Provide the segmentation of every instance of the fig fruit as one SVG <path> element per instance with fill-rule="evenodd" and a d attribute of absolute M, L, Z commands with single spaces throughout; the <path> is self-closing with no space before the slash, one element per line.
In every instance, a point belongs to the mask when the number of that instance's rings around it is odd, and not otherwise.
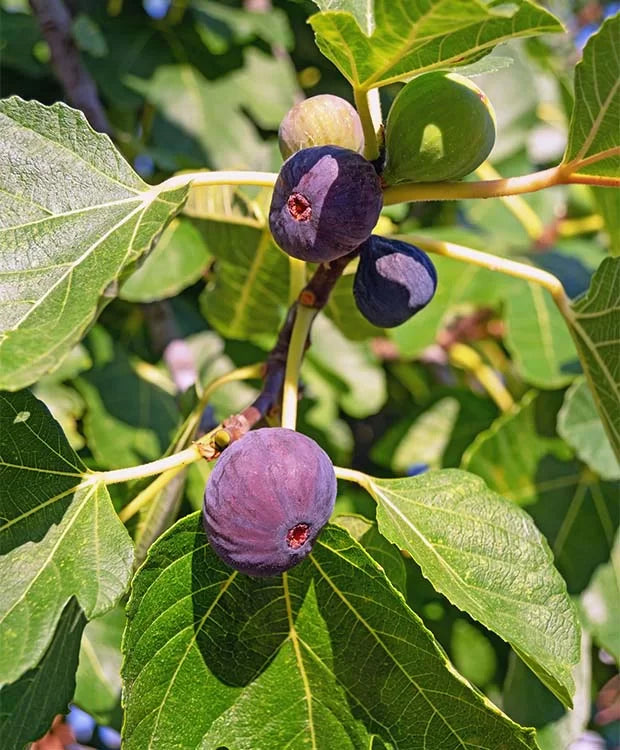
<path fill-rule="evenodd" d="M 281 154 L 285 160 L 299 150 L 315 146 L 332 145 L 344 147 L 361 153 L 364 146 L 363 128 L 357 111 L 350 103 L 340 97 L 329 94 L 321 94 L 303 100 L 291 108 L 281 123 L 278 134 Z"/>
<path fill-rule="evenodd" d="M 495 142 L 495 113 L 486 95 L 468 79 L 454 73 L 431 72 L 417 76 L 407 83 L 394 100 L 386 122 L 386 162 L 383 177 L 385 183 L 442 181 L 460 179 L 474 170 L 487 158 Z"/>
<path fill-rule="evenodd" d="M 359 263 L 354 279 L 353 292 L 358 309 L 367 320 L 376 326 L 388 328 L 400 325 L 429 303 L 435 293 L 437 282 L 436 270 L 428 255 L 420 249 L 405 242 L 373 235 L 361 246 Z"/>
<path fill-rule="evenodd" d="M 275 241 L 286 253 L 301 260 L 319 263 L 329 261 L 351 252 L 368 238 L 378 219 L 383 201 L 381 182 L 372 164 L 359 154 L 349 149 L 333 146 L 323 146 L 303 149 L 295 153 L 283 164 L 274 188 L 269 217 L 270 228 Z"/>
<path fill-rule="evenodd" d="M 331 460 L 315 441 L 295 431 L 283 428 L 262 428 L 250 432 L 230 445 L 222 454 L 207 482 L 203 510 L 203 524 L 209 541 L 217 555 L 228 565 L 248 575 L 267 576 L 282 573 L 304 559 L 309 553 L 321 530 L 332 514 L 336 493 L 336 478 Z"/>

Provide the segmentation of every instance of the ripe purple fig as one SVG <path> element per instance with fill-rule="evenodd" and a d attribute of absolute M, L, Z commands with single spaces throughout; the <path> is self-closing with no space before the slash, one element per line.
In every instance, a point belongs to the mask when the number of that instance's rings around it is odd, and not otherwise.
<path fill-rule="evenodd" d="M 360 153 L 364 146 L 364 138 L 362 124 L 356 109 L 348 102 L 340 97 L 329 94 L 321 94 L 303 100 L 290 109 L 282 121 L 278 132 L 280 152 L 285 160 L 299 150 L 315 146 L 330 145 L 345 147 Z"/>
<path fill-rule="evenodd" d="M 203 524 L 209 541 L 217 555 L 228 565 L 248 575 L 267 576 L 282 573 L 303 560 L 310 552 L 322 528 L 328 521 L 333 510 L 336 493 L 336 478 L 331 460 L 315 441 L 295 431 L 283 428 L 262 428 L 250 432 L 229 446 L 222 454 L 208 480 L 203 509 Z"/>
<path fill-rule="evenodd" d="M 352 251 L 368 238 L 378 219 L 382 206 L 383 198 L 380 180 L 372 164 L 359 154 L 351 150 L 334 146 L 323 146 L 304 149 L 295 153 L 283 164 L 274 189 L 269 216 L 270 228 L 276 243 L 289 255 L 302 260 L 319 263 L 331 261 Z"/>
<path fill-rule="evenodd" d="M 434 295 L 437 283 L 437 277 L 435 267 L 426 253 L 417 247 L 401 241 L 373 235 L 360 247 L 360 258 L 354 281 L 353 291 L 357 307 L 367 320 L 376 326 L 388 328 L 400 325 L 428 304 Z"/>

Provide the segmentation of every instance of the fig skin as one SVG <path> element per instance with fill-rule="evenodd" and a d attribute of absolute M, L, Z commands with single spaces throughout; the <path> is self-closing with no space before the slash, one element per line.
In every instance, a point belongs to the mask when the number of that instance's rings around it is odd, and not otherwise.
<path fill-rule="evenodd" d="M 333 146 L 323 146 L 303 149 L 295 153 L 283 164 L 274 188 L 269 217 L 270 228 L 275 241 L 287 254 L 302 260 L 318 263 L 331 261 L 352 251 L 369 237 L 378 219 L 383 203 L 381 182 L 372 164 L 359 154 L 349 149 Z"/>
<path fill-rule="evenodd" d="M 394 100 L 386 121 L 386 163 L 382 177 L 387 185 L 405 182 L 433 182 L 460 179 L 475 170 L 489 155 L 495 142 L 496 120 L 492 105 L 484 93 L 468 79 L 457 74 L 434 71 L 416 77 L 407 83 Z"/>
<path fill-rule="evenodd" d="M 428 304 L 434 295 L 437 283 L 437 275 L 434 265 L 426 253 L 413 245 L 397 240 L 373 235 L 361 246 L 359 263 L 354 279 L 353 292 L 358 309 L 367 320 L 378 327 L 391 328 L 402 324 Z"/>
<path fill-rule="evenodd" d="M 362 124 L 356 109 L 348 102 L 340 97 L 329 94 L 320 94 L 301 101 L 290 109 L 282 121 L 278 133 L 279 145 L 282 156 L 286 159 L 299 150 L 315 146 L 332 145 L 343 147 L 361 153 L 364 147 L 364 138 Z"/>
<path fill-rule="evenodd" d="M 221 455 L 207 483 L 203 508 L 203 524 L 210 543 L 217 555 L 227 564 L 243 573 L 254 576 L 272 576 L 283 572 L 302 561 L 309 553 L 321 530 L 328 521 L 333 510 L 336 493 L 336 478 L 331 460 L 315 441 L 300 433 L 284 428 L 262 428 L 250 432 L 230 445 Z"/>

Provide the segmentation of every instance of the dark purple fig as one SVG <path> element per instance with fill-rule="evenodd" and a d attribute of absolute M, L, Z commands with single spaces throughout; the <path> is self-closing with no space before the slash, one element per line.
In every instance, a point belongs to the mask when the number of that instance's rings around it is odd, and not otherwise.
<path fill-rule="evenodd" d="M 278 132 L 280 152 L 285 159 L 301 149 L 317 146 L 330 145 L 345 147 L 360 153 L 364 146 L 364 138 L 362 124 L 356 109 L 346 100 L 330 94 L 321 94 L 303 100 L 290 109 L 282 121 Z"/>
<path fill-rule="evenodd" d="M 437 279 L 435 267 L 426 253 L 413 245 L 397 240 L 373 235 L 361 246 L 359 264 L 355 276 L 353 290 L 357 307 L 367 320 L 376 326 L 388 328 L 400 325 L 429 303 L 436 291 Z"/>
<path fill-rule="evenodd" d="M 203 523 L 208 539 L 217 555 L 228 565 L 248 575 L 267 576 L 281 573 L 300 562 L 308 555 L 322 528 L 328 521 L 333 510 L 336 493 L 336 478 L 331 460 L 315 441 L 295 431 L 283 428 L 263 428 L 250 432 L 229 446 L 222 454 L 208 480 L 203 510 Z"/>
<path fill-rule="evenodd" d="M 276 243 L 289 255 L 309 262 L 327 262 L 352 251 L 369 237 L 381 211 L 383 198 L 380 180 L 372 164 L 359 154 L 351 150 L 333 146 L 323 146 L 304 149 L 295 153 L 283 164 L 274 189 L 269 216 L 270 228 Z"/>

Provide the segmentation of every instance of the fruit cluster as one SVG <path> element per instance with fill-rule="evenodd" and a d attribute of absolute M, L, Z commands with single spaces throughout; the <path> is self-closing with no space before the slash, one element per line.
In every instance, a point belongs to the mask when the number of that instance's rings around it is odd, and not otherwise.
<path fill-rule="evenodd" d="M 284 162 L 275 185 L 269 216 L 270 229 L 276 242 L 291 257 L 314 263 L 328 263 L 342 256 L 360 254 L 353 287 L 355 303 L 364 317 L 376 326 L 387 328 L 401 325 L 427 305 L 436 291 L 437 273 L 429 257 L 422 250 L 406 242 L 372 234 L 383 206 L 383 187 L 390 184 L 461 179 L 478 167 L 490 153 L 495 137 L 495 115 L 484 93 L 468 80 L 455 74 L 432 72 L 415 77 L 401 89 L 390 110 L 385 129 L 385 158 L 379 166 L 360 155 L 364 147 L 363 127 L 356 111 L 346 101 L 331 95 L 315 96 L 294 106 L 280 124 L 279 143 Z M 333 511 L 337 480 L 329 457 L 311 438 L 285 428 L 262 428 L 249 433 L 226 448 L 206 486 L 203 521 L 211 545 L 224 562 L 244 573 L 261 577 L 282 573 L 305 558 Z"/>

